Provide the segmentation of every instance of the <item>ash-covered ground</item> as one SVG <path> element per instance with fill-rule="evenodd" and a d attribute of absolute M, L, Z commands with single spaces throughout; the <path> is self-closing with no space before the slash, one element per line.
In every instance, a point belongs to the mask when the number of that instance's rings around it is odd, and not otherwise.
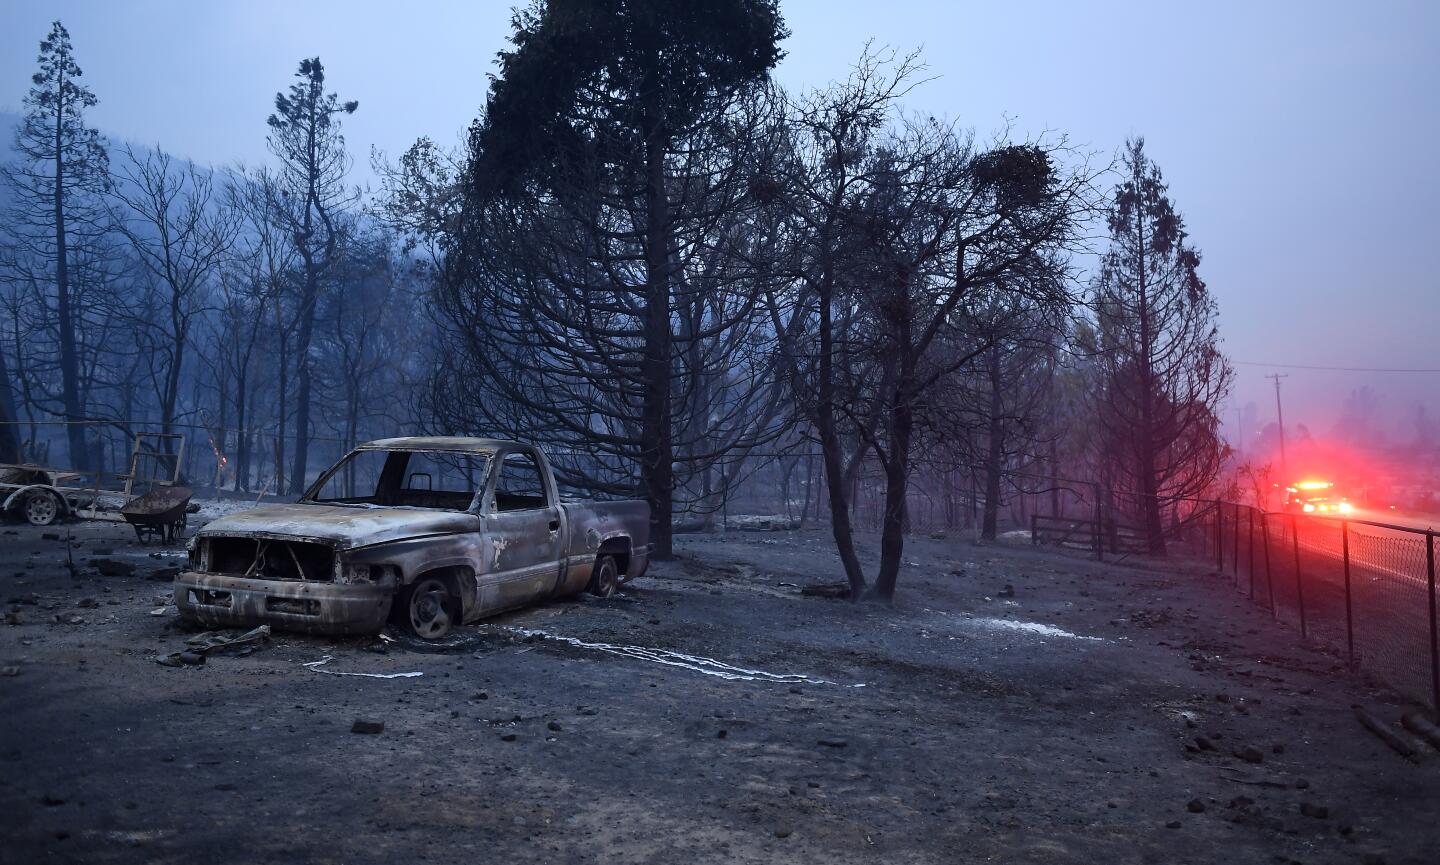
<path fill-rule="evenodd" d="M 979 546 L 963 539 L 912 539 L 893 609 L 803 595 L 799 587 L 839 580 L 839 565 L 824 531 L 684 536 L 679 561 L 660 563 L 617 598 L 560 600 L 459 630 L 444 646 L 282 634 L 191 668 L 156 664 L 190 639 L 163 601 L 181 548 L 138 547 L 124 525 L 77 523 L 59 527 L 4 526 L 0 556 L 7 625 L 0 626 L 0 858 L 7 862 L 636 862 L 1433 863 L 1440 846 L 1440 754 L 1406 760 L 1357 723 L 1352 703 L 1392 722 L 1407 706 L 1346 670 L 1343 659 L 1301 641 L 1201 566 L 1176 562 L 1103 564 L 1014 544 Z M 393 678 L 338 676 L 323 671 L 423 675 Z"/>

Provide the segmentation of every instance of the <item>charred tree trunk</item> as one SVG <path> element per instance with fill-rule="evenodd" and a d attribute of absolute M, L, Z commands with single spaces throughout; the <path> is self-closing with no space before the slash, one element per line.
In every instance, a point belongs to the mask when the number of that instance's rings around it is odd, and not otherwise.
<path fill-rule="evenodd" d="M 21 462 L 18 416 L 11 387 L 11 379 L 4 351 L 0 351 L 0 463 L 17 463 Z"/>
<path fill-rule="evenodd" d="M 821 277 L 824 284 L 819 293 L 819 330 L 818 394 L 816 426 L 820 441 L 831 515 L 832 531 L 851 591 L 851 599 L 858 600 L 865 591 L 867 583 L 854 548 L 850 509 L 846 499 L 847 481 L 842 463 L 841 444 L 836 428 L 835 413 L 833 313 L 832 302 L 833 289 L 830 274 Z"/>
<path fill-rule="evenodd" d="M 67 107 L 64 100 L 65 92 L 63 85 L 57 88 L 58 100 L 55 110 L 55 170 L 53 200 L 56 259 L 57 321 L 59 331 L 62 396 L 71 466 L 76 470 L 87 471 L 92 463 L 87 445 L 84 424 L 84 409 L 80 390 L 78 353 L 71 293 L 68 254 L 68 241 L 64 194 L 64 179 L 65 175 L 63 121 Z"/>
<path fill-rule="evenodd" d="M 1148 289 L 1145 278 L 1145 252 L 1147 237 L 1145 230 L 1143 210 L 1136 208 L 1137 251 L 1139 259 L 1138 278 L 1140 344 L 1142 348 L 1138 373 L 1141 395 L 1138 459 L 1138 472 L 1140 484 L 1140 506 L 1150 554 L 1160 556 L 1167 554 L 1156 479 L 1155 428 L 1154 392 L 1156 383 L 1151 353 L 1153 345 L 1151 316 L 1149 306 Z"/>
<path fill-rule="evenodd" d="M 672 517 L 673 505 L 673 447 L 671 417 L 672 382 L 671 355 L 672 348 L 668 208 L 665 176 L 663 131 L 659 123 L 651 121 L 646 150 L 647 203 L 646 250 L 646 299 L 644 325 L 643 379 L 645 384 L 641 417 L 642 437 L 641 475 L 651 513 L 652 557 L 663 560 L 673 557 Z"/>
<path fill-rule="evenodd" d="M 304 492 L 307 469 L 309 444 L 312 377 L 309 354 L 313 333 L 316 305 L 318 294 L 318 277 L 312 257 L 307 255 L 304 259 L 305 265 L 305 278 L 296 341 L 296 410 L 294 430 L 294 448 L 293 465 L 290 475 L 289 494 L 298 495 Z"/>
<path fill-rule="evenodd" d="M 985 470 L 985 498 L 981 534 L 982 539 L 995 540 L 998 533 L 998 514 L 1000 506 L 1001 487 L 1004 452 L 1004 428 L 1000 355 L 998 347 L 992 347 L 989 353 L 988 374 L 990 387 L 989 404 L 987 456 Z"/>
<path fill-rule="evenodd" d="M 889 451 L 884 463 L 886 482 L 885 502 L 882 517 L 880 563 L 875 584 L 866 596 L 871 599 L 889 603 L 893 601 L 903 550 L 909 475 L 908 470 L 909 454 L 914 428 L 914 402 L 916 395 L 916 355 L 910 348 L 914 343 L 911 330 L 910 305 L 902 298 L 897 304 L 895 323 L 897 331 L 897 344 L 900 348 L 899 367 L 894 399 L 889 412 Z"/>

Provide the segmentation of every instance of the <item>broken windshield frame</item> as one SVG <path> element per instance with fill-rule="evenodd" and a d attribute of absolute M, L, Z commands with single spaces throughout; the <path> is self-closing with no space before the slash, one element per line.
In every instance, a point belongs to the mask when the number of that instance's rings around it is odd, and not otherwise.
<path fill-rule="evenodd" d="M 357 508 L 411 508 L 477 513 L 489 468 L 490 454 L 436 450 L 383 449 L 358 448 L 349 453 L 317 479 L 298 502 Z"/>

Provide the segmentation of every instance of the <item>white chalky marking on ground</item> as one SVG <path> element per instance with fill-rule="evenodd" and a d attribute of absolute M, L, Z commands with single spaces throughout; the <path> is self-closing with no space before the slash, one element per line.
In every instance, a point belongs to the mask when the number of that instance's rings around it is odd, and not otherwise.
<path fill-rule="evenodd" d="M 796 684 L 820 684 L 859 688 L 866 686 L 862 683 L 846 686 L 832 681 L 810 677 L 804 674 L 776 673 L 743 668 L 701 656 L 694 656 L 662 649 L 591 642 L 532 629 L 504 627 L 498 629 L 525 637 L 537 637 L 562 642 L 574 646 L 684 669 L 731 681 L 760 681 Z"/>
<path fill-rule="evenodd" d="M 326 656 L 317 661 L 307 662 L 302 665 L 316 672 L 333 675 L 387 679 L 405 678 L 422 676 L 424 674 L 418 671 L 383 674 L 377 673 L 347 672 L 323 669 L 322 666 L 333 660 L 333 656 Z"/>
<path fill-rule="evenodd" d="M 986 628 L 1020 631 L 1039 635 L 1093 641 L 1103 641 L 1103 638 L 1075 634 L 1056 627 L 1040 623 L 992 618 L 979 618 L 972 620 Z"/>

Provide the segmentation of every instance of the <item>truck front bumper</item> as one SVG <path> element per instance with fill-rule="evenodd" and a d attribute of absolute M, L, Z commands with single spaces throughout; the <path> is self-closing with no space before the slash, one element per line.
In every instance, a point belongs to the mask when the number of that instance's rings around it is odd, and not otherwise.
<path fill-rule="evenodd" d="M 394 587 L 388 584 L 342 584 L 318 582 L 280 581 L 183 571 L 175 579 L 173 597 L 181 617 L 208 626 L 248 626 L 268 624 L 277 629 L 319 634 L 375 634 L 382 629 L 388 617 L 394 596 Z"/>

